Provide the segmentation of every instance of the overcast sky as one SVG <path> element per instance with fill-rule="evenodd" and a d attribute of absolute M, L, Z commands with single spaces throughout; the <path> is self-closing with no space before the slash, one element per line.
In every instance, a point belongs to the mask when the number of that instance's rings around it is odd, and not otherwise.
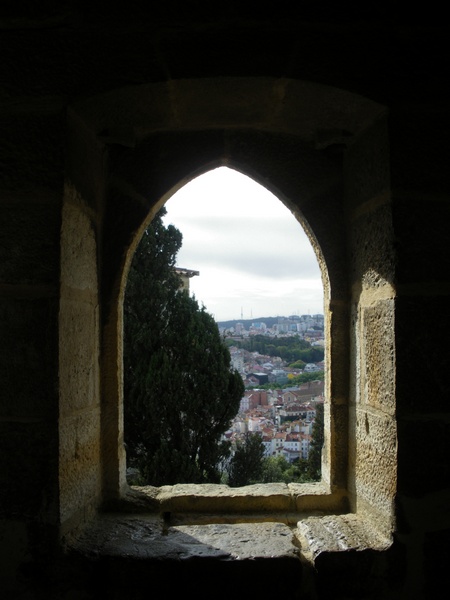
<path fill-rule="evenodd" d="M 323 291 L 319 267 L 310 243 L 301 226 L 278 198 L 253 180 L 231 169 L 220 167 L 192 180 L 166 202 L 167 214 L 163 223 L 175 225 L 183 234 L 183 245 L 178 255 L 177 266 L 198 271 L 200 275 L 190 278 L 190 292 L 218 322 L 226 320 L 323 313 Z"/>

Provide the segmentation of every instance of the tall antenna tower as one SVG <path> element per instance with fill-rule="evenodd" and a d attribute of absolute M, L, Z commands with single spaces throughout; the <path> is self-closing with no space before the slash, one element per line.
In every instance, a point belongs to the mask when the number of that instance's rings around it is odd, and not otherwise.
<path fill-rule="evenodd" d="M 241 306 L 241 321 L 243 318 L 243 310 Z"/>

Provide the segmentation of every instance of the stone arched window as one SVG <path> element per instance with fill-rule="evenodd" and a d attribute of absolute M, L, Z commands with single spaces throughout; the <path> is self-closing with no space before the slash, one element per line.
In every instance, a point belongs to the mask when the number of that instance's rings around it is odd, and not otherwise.
<path fill-rule="evenodd" d="M 165 512 L 282 513 L 295 520 L 312 511 L 326 515 L 361 514 L 377 523 L 377 529 L 388 536 L 392 528 L 396 459 L 394 386 L 392 363 L 395 359 L 393 335 L 394 297 L 386 111 L 382 106 L 353 94 L 319 85 L 289 81 L 223 79 L 189 81 L 128 88 L 79 102 L 69 113 L 69 140 L 66 192 L 62 229 L 60 345 L 60 463 L 61 521 L 68 530 L 106 505 L 126 509 L 128 502 L 145 500 L 145 489 L 137 499 L 126 486 L 122 407 L 122 326 L 121 303 L 128 264 L 143 228 L 166 200 L 187 181 L 217 165 L 232 166 L 271 190 L 299 219 L 315 247 L 324 277 L 327 364 L 323 481 L 317 484 L 247 490 L 227 494 L 220 490 L 181 486 L 161 495 L 154 491 L 148 495 L 148 509 Z"/>

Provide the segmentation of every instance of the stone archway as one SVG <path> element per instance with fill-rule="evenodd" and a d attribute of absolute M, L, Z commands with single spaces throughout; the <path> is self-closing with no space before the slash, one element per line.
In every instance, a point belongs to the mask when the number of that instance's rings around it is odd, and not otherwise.
<path fill-rule="evenodd" d="M 364 303 L 371 307 L 393 302 L 387 258 L 391 251 L 389 235 L 384 246 L 376 246 L 375 228 L 389 224 L 389 197 L 374 190 L 375 177 L 385 191 L 390 182 L 384 164 L 387 159 L 381 150 L 386 144 L 385 108 L 369 100 L 328 86 L 288 80 L 223 78 L 219 80 L 189 80 L 125 88 L 76 103 L 69 111 L 70 138 L 63 234 L 63 256 L 76 258 L 69 245 L 79 243 L 78 227 L 91 242 L 81 245 L 76 270 L 84 263 L 88 272 L 98 272 L 98 285 L 90 286 L 88 304 L 83 295 L 84 283 L 62 276 L 61 336 L 67 336 L 86 310 L 89 334 L 78 342 L 78 366 L 72 362 L 60 394 L 65 418 L 60 426 L 72 429 L 64 445 L 64 466 L 70 456 L 82 491 L 75 494 L 73 483 L 61 481 L 63 521 L 76 519 L 87 507 L 119 499 L 126 489 L 124 456 L 122 446 L 121 315 L 120 304 L 127 264 L 140 230 L 171 194 L 193 177 L 216 165 L 231 165 L 273 191 L 302 222 L 316 248 L 328 281 L 325 291 L 327 337 L 332 340 L 328 354 L 325 468 L 325 483 L 341 498 L 347 495 L 352 506 L 365 505 L 384 516 L 389 529 L 392 465 L 387 463 L 381 492 L 370 488 L 365 471 L 356 472 L 364 453 L 375 457 L 377 440 L 368 440 L 361 455 L 358 430 L 365 394 L 360 373 L 368 368 L 367 361 L 378 363 L 379 355 L 362 353 Z M 86 364 L 101 363 L 99 378 L 92 369 L 94 383 L 88 402 L 75 391 L 86 370 L 81 368 L 86 343 L 93 349 Z M 87 427 L 75 421 L 74 406 L 81 403 L 91 418 Z M 361 254 L 361 238 L 366 234 L 367 254 Z M 371 281 L 365 275 L 376 268 L 379 276 Z M 61 370 L 67 365 L 67 357 L 61 356 Z M 94 482 L 101 470 L 102 486 Z M 356 235 L 355 223 L 362 225 Z"/>

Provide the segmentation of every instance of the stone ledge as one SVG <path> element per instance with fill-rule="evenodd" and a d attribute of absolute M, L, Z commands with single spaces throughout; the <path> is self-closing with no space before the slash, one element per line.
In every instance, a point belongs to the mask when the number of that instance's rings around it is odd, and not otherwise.
<path fill-rule="evenodd" d="M 119 501 L 105 508 L 123 512 L 149 512 L 180 514 L 214 514 L 218 515 L 244 513 L 283 513 L 296 515 L 294 522 L 298 521 L 298 514 L 332 514 L 348 512 L 347 494 L 344 490 L 331 492 L 325 484 L 319 482 L 308 484 L 284 484 L 280 483 L 251 485 L 232 489 L 226 485 L 206 484 L 202 485 L 190 484 L 179 484 L 172 486 L 155 487 L 151 486 L 140 487 L 134 486 L 129 488 Z"/>
<path fill-rule="evenodd" d="M 402 597 L 401 588 L 405 566 L 403 549 L 394 543 L 393 539 L 385 537 L 377 531 L 376 526 L 366 515 L 345 514 L 341 515 L 308 518 L 298 523 L 296 533 L 297 542 L 300 549 L 304 589 L 308 586 L 316 592 L 313 597 L 346 599 L 350 598 L 371 599 Z"/>
<path fill-rule="evenodd" d="M 199 600 L 208 600 L 213 597 L 217 600 L 247 600 L 251 596 L 263 598 L 288 597 L 295 600 L 305 597 L 299 594 L 306 567 L 300 559 L 293 528 L 281 523 L 212 523 L 204 525 L 168 525 L 160 515 L 129 514 L 101 514 L 78 538 L 67 545 L 59 567 L 52 570 L 61 576 L 65 586 L 71 577 L 76 590 L 82 583 L 83 589 L 92 590 L 92 596 L 86 596 L 86 600 L 101 598 L 115 599 L 124 598 L 139 600 L 163 593 L 168 598 L 192 596 Z"/>
<path fill-rule="evenodd" d="M 392 540 L 385 537 L 377 532 L 369 520 L 354 514 L 346 514 L 344 515 L 332 515 L 320 517 L 310 517 L 298 522 L 296 536 L 303 556 L 314 563 L 321 553 L 331 553 L 368 550 L 383 551 L 388 549 L 392 544 Z"/>
<path fill-rule="evenodd" d="M 108 514 L 100 516 L 77 540 L 72 541 L 69 550 L 87 558 L 123 557 L 127 559 L 168 560 L 189 560 L 203 558 L 213 558 L 221 560 L 240 560 L 270 558 L 297 558 L 299 553 L 292 528 L 282 523 L 244 523 L 232 524 L 216 523 L 196 525 L 182 525 L 168 526 L 164 519 L 158 516 Z"/>
<path fill-rule="evenodd" d="M 258 520 L 258 516 L 241 522 L 225 522 L 219 520 L 215 522 L 174 523 L 157 514 L 128 514 L 107 513 L 99 516 L 75 539 L 70 542 L 69 550 L 88 557 L 122 557 L 140 559 L 167 559 L 174 558 L 178 560 L 205 557 L 233 560 L 301 556 L 313 563 L 321 553 L 335 553 L 366 550 L 385 551 L 391 546 L 392 540 L 380 535 L 367 520 L 353 514 L 309 517 L 297 522 L 296 528 L 276 520 Z"/>
<path fill-rule="evenodd" d="M 69 560 L 69 574 L 75 572 L 77 582 L 81 573 L 87 588 L 93 588 L 101 582 L 101 598 L 116 598 L 123 597 L 144 598 L 150 589 L 163 587 L 169 589 L 172 597 L 194 593 L 198 600 L 210 598 L 212 589 L 217 600 L 248 598 L 248 588 L 236 588 L 235 582 L 249 582 L 252 592 L 261 597 L 287 596 L 294 599 L 317 597 L 315 589 L 320 589 L 321 597 L 346 597 L 344 593 L 356 573 L 354 598 L 383 597 L 384 581 L 379 575 L 391 552 L 391 541 L 382 537 L 362 518 L 352 514 L 305 518 L 293 527 L 275 520 L 268 522 L 255 521 L 262 516 L 246 515 L 247 521 L 230 523 L 220 522 L 177 524 L 159 514 L 129 514 L 105 513 L 98 516 L 77 539 L 73 539 L 66 547 L 65 557 Z M 368 590 L 377 594 L 368 596 Z"/>

